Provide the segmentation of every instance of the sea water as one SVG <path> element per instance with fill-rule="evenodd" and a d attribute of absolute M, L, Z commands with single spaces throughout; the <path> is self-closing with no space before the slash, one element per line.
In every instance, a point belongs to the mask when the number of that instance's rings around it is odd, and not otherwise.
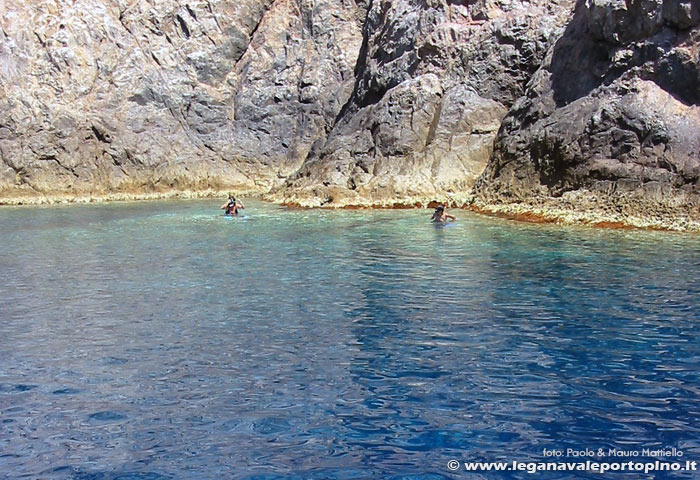
<path fill-rule="evenodd" d="M 221 216 L 220 199 L 78 206 L 3 208 L 0 218 L 0 477 L 55 479 L 393 479 L 488 478 L 602 478 L 591 471 L 531 475 L 521 471 L 473 474 L 448 469 L 448 461 L 588 461 L 587 451 L 620 452 L 647 461 L 653 451 L 675 449 L 675 455 L 660 460 L 700 460 L 700 238 L 696 235 L 523 224 L 456 211 L 458 222 L 446 228 L 432 225 L 428 210 L 360 211 L 292 210 L 251 200 L 244 219 Z M 698 471 L 648 474 L 616 472 L 614 478 L 698 478 Z"/>

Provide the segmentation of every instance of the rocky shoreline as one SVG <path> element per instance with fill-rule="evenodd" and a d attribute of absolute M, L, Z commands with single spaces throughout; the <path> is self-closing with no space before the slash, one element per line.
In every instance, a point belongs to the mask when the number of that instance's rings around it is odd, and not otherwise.
<path fill-rule="evenodd" d="M 441 195 L 384 199 L 342 198 L 336 201 L 324 203 L 320 197 L 303 198 L 295 196 L 271 195 L 260 190 L 248 190 L 232 187 L 227 189 L 177 190 L 83 194 L 60 193 L 9 197 L 0 195 L 0 206 L 15 206 L 104 203 L 176 199 L 225 198 L 232 190 L 237 196 L 257 198 L 291 208 L 314 209 L 398 209 L 431 208 L 438 204 L 444 204 L 454 209 L 469 211 L 480 214 L 530 223 L 589 226 L 599 228 L 630 229 L 641 229 L 700 233 L 700 215 L 696 212 L 679 209 L 647 215 L 624 214 L 621 208 L 613 206 L 600 207 L 600 200 L 589 201 L 585 210 L 581 207 L 586 202 L 570 199 L 566 201 L 552 199 L 536 204 L 514 203 L 510 204 L 481 202 L 469 196 Z"/>
<path fill-rule="evenodd" d="M 227 196 L 228 190 L 214 190 L 208 189 L 199 191 L 187 190 L 176 190 L 156 192 L 117 192 L 97 194 L 50 193 L 39 195 L 16 196 L 12 197 L 0 196 L 0 206 L 46 205 L 65 204 L 77 204 L 138 201 L 174 199 L 189 199 L 219 197 L 223 198 Z M 245 195 L 255 195 L 257 192 L 241 192 Z"/>
<path fill-rule="evenodd" d="M 612 213 L 603 209 L 595 208 L 588 210 L 583 210 L 579 207 L 559 205 L 536 206 L 517 204 L 485 204 L 475 203 L 470 207 L 474 212 L 520 221 L 532 223 L 546 223 L 564 225 L 579 225 L 599 228 L 652 230 L 700 233 L 700 222 L 697 215 L 689 215 L 675 214 L 669 217 L 625 215 Z"/>
<path fill-rule="evenodd" d="M 0 204 L 36 204 L 219 196 L 233 189 L 284 205 L 329 208 L 387 208 L 428 205 L 435 200 L 462 208 L 537 221 L 698 231 L 700 204 L 700 0 L 469 0 L 461 3 L 432 0 L 220 0 L 209 2 L 108 3 L 103 0 L 78 0 L 68 7 L 55 0 L 6 0 L 0 8 Z"/>

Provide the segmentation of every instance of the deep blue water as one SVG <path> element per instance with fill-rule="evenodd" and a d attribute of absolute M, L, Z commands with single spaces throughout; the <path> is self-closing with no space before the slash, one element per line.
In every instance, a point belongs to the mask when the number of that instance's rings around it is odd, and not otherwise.
<path fill-rule="evenodd" d="M 429 211 L 305 211 L 246 201 L 248 219 L 226 219 L 218 213 L 219 200 L 0 209 L 0 478 L 93 479 L 416 479 L 467 478 L 602 478 L 595 473 L 508 473 L 480 475 L 448 471 L 446 461 L 544 461 L 543 449 L 616 449 L 641 452 L 643 448 L 678 448 L 686 460 L 700 460 L 700 236 L 671 233 L 603 230 L 522 224 L 459 212 L 456 225 L 442 229 L 428 223 Z M 688 472 L 648 475 L 616 473 L 607 478 L 700 478 Z"/>

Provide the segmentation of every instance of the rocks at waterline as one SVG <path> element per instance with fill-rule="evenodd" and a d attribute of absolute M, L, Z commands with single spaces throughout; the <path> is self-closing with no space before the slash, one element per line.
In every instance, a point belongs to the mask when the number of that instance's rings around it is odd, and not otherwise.
<path fill-rule="evenodd" d="M 355 87 L 350 101 L 344 108 L 326 142 L 319 142 L 299 171 L 267 198 L 311 206 L 376 205 L 409 204 L 437 199 L 463 203 L 469 198 L 473 184 L 483 170 L 491 154 L 493 140 L 508 109 L 523 92 L 531 75 L 536 71 L 548 50 L 561 33 L 573 7 L 573 1 L 487 1 L 451 2 L 398 0 L 373 2 L 364 25 L 364 39 L 357 65 Z"/>
<path fill-rule="evenodd" d="M 511 213 L 534 212 L 553 219 L 620 222 L 638 225 L 697 230 L 700 219 L 700 61 L 698 53 L 700 38 L 700 2 L 648 0 L 631 2 L 604 0 L 579 1 L 572 21 L 529 84 L 526 94 L 517 101 L 503 122 L 491 161 L 475 189 L 477 204 L 487 209 Z"/>
<path fill-rule="evenodd" d="M 344 0 L 175 1 L 152 2 L 83 0 L 67 5 L 51 0 L 7 1 L 0 5 L 0 195 L 3 201 L 45 200 L 47 195 L 139 195 L 177 190 L 235 189 L 271 193 L 269 198 L 309 205 L 379 205 L 422 202 L 434 198 L 466 204 L 475 193 L 477 205 L 493 210 L 526 211 L 569 218 L 602 218 L 684 228 L 698 219 L 697 61 L 699 9 L 697 1 L 627 0 L 532 1 L 506 0 L 399 0 L 371 2 Z M 474 191 L 471 187 L 488 164 Z"/>

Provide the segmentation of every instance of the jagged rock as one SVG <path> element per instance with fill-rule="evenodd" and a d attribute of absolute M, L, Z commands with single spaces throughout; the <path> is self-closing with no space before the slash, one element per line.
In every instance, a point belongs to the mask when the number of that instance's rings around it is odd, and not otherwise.
<path fill-rule="evenodd" d="M 700 32 L 694 13 L 697 2 L 619 1 L 589 0 L 579 2 L 575 15 L 566 32 L 553 48 L 542 68 L 534 77 L 526 93 L 510 111 L 497 138 L 492 159 L 476 187 L 477 203 L 488 209 L 504 211 L 534 211 L 552 217 L 582 216 L 591 221 L 603 220 L 675 228 L 697 228 L 700 209 L 700 101 L 699 97 L 700 61 L 696 53 Z M 627 25 L 625 32 L 608 29 L 610 25 Z"/>
<path fill-rule="evenodd" d="M 694 0 L 679 0 L 677 1 L 670 1 L 664 2 L 663 9 L 663 16 L 665 21 L 672 26 L 681 29 L 686 29 L 691 27 L 700 23 L 700 4 Z"/>
<path fill-rule="evenodd" d="M 377 103 L 364 108 L 350 118 L 344 127 L 335 129 L 317 159 L 306 163 L 295 179 L 287 184 L 283 201 L 311 205 L 360 205 L 373 201 L 379 204 L 413 203 L 419 198 L 430 198 L 447 194 L 457 195 L 470 189 L 469 179 L 475 178 L 482 170 L 491 152 L 492 140 L 506 111 L 499 103 L 480 97 L 477 93 L 462 84 L 443 92 L 439 78 L 433 74 L 427 74 L 402 83 L 388 91 Z M 320 185 L 307 179 L 320 179 Z"/>
<path fill-rule="evenodd" d="M 467 204 L 473 197 L 481 207 L 579 215 L 681 228 L 698 223 L 700 70 L 700 0 L 244 0 L 79 0 L 67 3 L 56 0 L 5 0 L 0 8 L 0 203 L 58 196 L 128 196 L 187 190 L 208 192 L 229 188 L 270 193 L 270 199 L 307 205 L 376 205 L 425 203 L 434 199 Z"/>
<path fill-rule="evenodd" d="M 485 166 L 501 119 L 513 101 L 521 95 L 530 77 L 538 68 L 551 43 L 558 38 L 573 6 L 570 1 L 486 1 L 448 2 L 412 0 L 372 2 L 364 28 L 364 41 L 355 73 L 357 77 L 352 97 L 341 113 L 326 143 L 313 150 L 301 170 L 269 197 L 279 201 L 312 205 L 384 205 L 398 203 L 425 203 L 436 197 L 462 204 L 468 199 L 472 185 Z"/>
<path fill-rule="evenodd" d="M 354 65 L 362 42 L 361 27 L 366 7 L 346 0 L 178 1 L 125 1 L 81 0 L 67 4 L 56 0 L 6 1 L 0 4 L 0 176 L 0 196 L 9 202 L 23 196 L 135 194 L 167 190 L 226 188 L 266 191 L 300 166 L 314 141 L 323 140 L 352 90 Z"/>
<path fill-rule="evenodd" d="M 615 44 L 622 44 L 647 37 L 659 30 L 663 24 L 663 0 L 586 0 L 586 6 L 588 25 L 591 35 L 595 38 Z"/>

